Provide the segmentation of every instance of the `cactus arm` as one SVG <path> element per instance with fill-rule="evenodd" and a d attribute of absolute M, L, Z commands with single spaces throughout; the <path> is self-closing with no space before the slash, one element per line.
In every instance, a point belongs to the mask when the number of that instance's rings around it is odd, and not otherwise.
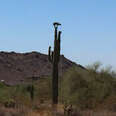
<path fill-rule="evenodd" d="M 54 59 L 54 52 L 52 50 L 52 63 Z"/>
<path fill-rule="evenodd" d="M 49 46 L 48 53 L 48 58 L 51 63 L 52 63 L 51 52 L 51 46 Z"/>
<path fill-rule="evenodd" d="M 60 48 L 61 36 L 61 31 L 59 31 L 58 36 L 58 53 L 60 56 Z"/>
<path fill-rule="evenodd" d="M 61 38 L 60 40 L 61 36 L 61 31 L 59 31 L 58 36 L 57 44 L 58 52 L 58 63 L 60 60 L 60 44 Z"/>
<path fill-rule="evenodd" d="M 55 35 L 54 33 L 55 39 L 55 43 L 57 39 L 57 27 L 55 27 Z"/>
<path fill-rule="evenodd" d="M 54 36 L 54 54 L 56 52 L 57 46 L 57 27 L 55 27 Z"/>

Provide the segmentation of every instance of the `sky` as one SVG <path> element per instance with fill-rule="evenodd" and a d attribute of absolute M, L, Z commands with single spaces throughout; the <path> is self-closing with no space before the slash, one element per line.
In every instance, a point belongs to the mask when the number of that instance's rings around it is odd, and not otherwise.
<path fill-rule="evenodd" d="M 47 54 L 48 52 L 48 47 L 50 44 L 53 48 L 54 35 L 54 31 L 53 22 L 57 21 L 63 25 L 58 29 L 62 31 L 61 42 L 61 54 L 75 62 L 82 65 L 92 64 L 94 62 L 99 61 L 103 63 L 101 64 L 107 65 L 111 65 L 116 70 L 116 52 L 115 54 L 116 46 L 116 0 L 0 0 L 0 51 L 4 51 L 27 52 L 35 51 Z"/>

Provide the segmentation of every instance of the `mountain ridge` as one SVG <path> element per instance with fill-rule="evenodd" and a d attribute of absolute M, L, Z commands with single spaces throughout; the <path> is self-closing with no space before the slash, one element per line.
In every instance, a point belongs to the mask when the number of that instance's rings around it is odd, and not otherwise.
<path fill-rule="evenodd" d="M 34 51 L 25 53 L 17 53 L 13 51 L 11 52 L 1 51 L 0 54 L 0 80 L 4 80 L 5 82 L 6 83 L 10 85 L 15 85 L 15 84 L 23 82 L 26 79 L 33 77 L 36 79 L 40 79 L 38 78 L 43 77 L 50 76 L 52 73 L 52 66 L 50 62 L 48 60 L 48 55 Z M 77 66 L 81 68 L 85 69 L 84 67 L 79 64 L 77 64 L 68 59 L 63 56 L 65 55 L 61 55 L 60 57 L 59 70 L 60 75 L 67 70 L 73 66 Z"/>

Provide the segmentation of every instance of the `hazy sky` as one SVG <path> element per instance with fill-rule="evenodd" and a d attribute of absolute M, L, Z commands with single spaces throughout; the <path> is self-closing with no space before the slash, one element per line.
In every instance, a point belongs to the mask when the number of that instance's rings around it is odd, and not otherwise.
<path fill-rule="evenodd" d="M 41 52 L 47 54 L 49 44 L 53 46 L 53 29 L 52 22 L 56 21 L 60 22 L 63 26 L 59 29 L 62 30 L 62 47 L 61 52 L 68 58 L 80 64 L 84 65 L 92 63 L 96 61 L 100 61 L 106 65 L 112 65 L 116 69 L 116 0 L 0 0 L 0 51 L 8 51 L 25 52 L 36 51 Z"/>

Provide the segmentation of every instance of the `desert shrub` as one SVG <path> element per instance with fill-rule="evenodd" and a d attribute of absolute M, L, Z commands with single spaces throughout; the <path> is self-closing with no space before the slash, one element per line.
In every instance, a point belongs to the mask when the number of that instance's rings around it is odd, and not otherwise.
<path fill-rule="evenodd" d="M 32 105 L 32 100 L 30 98 L 30 88 L 32 84 L 33 83 L 28 83 L 20 84 L 13 86 L 8 86 L 4 85 L 6 84 L 0 83 L 0 103 L 4 105 L 5 104 L 6 106 L 6 104 L 8 105 L 9 104 L 11 99 L 15 101 L 17 105 L 18 104 L 22 104 L 27 106 L 31 106 Z M 33 85 L 34 83 L 34 100 L 33 102 L 40 101 L 41 101 L 42 98 L 43 101 L 50 100 L 51 98 L 51 78 L 47 77 L 49 78 L 44 78 L 34 82 Z"/>
<path fill-rule="evenodd" d="M 12 99 L 8 99 L 8 100 L 4 102 L 4 106 L 8 108 L 14 108 L 15 106 L 15 101 Z"/>
<path fill-rule="evenodd" d="M 68 104 L 73 104 L 77 105 L 77 104 L 81 106 L 80 102 L 84 100 L 86 100 L 86 96 L 84 94 L 87 92 L 88 84 L 81 74 L 78 73 L 76 68 L 74 67 L 65 74 L 61 82 L 61 86 L 59 87 L 61 87 L 60 96 L 61 101 L 66 102 L 70 103 Z"/>
<path fill-rule="evenodd" d="M 51 81 L 51 77 L 47 77 L 49 78 L 44 78 L 39 80 L 39 81 L 34 84 L 35 90 L 35 99 L 39 100 L 40 102 L 42 100 L 43 101 L 52 99 L 51 98 L 52 93 L 50 92 L 52 92 Z"/>
<path fill-rule="evenodd" d="M 98 72 L 99 71 L 102 64 L 101 62 L 97 61 L 94 63 L 86 66 L 86 67 L 89 71 L 96 72 Z"/>
<path fill-rule="evenodd" d="M 64 74 L 64 75 L 61 81 L 60 90 L 60 96 L 59 98 L 61 102 L 68 102 L 69 104 L 73 104 L 77 106 L 82 109 L 92 109 L 99 105 L 103 103 L 105 99 L 109 98 L 108 97 L 113 95 L 116 96 L 116 78 L 114 77 L 113 77 L 111 69 L 109 68 L 104 69 L 100 68 L 100 63 L 95 63 L 94 65 L 90 66 L 89 67 L 86 71 L 78 71 L 78 67 L 74 67 Z"/>

